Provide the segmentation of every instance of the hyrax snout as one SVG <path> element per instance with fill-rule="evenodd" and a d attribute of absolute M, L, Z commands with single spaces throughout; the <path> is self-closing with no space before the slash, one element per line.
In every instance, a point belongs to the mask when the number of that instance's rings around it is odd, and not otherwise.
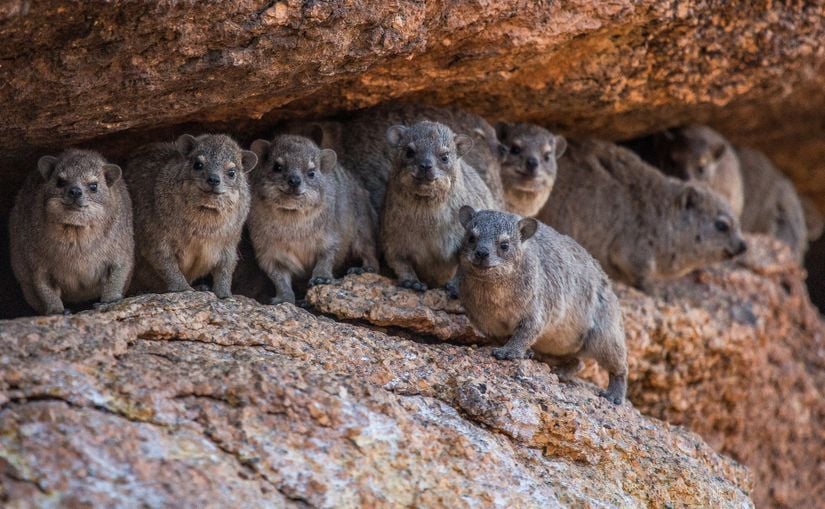
<path fill-rule="evenodd" d="M 10 217 L 11 259 L 13 270 L 21 286 L 26 301 L 40 314 L 64 313 L 64 303 L 79 303 L 97 300 L 106 303 L 121 299 L 130 280 L 134 263 L 133 229 L 131 203 L 119 166 L 108 163 L 97 152 L 69 149 L 58 157 L 44 156 L 39 159 L 37 171 L 29 175 L 17 198 Z"/>
<path fill-rule="evenodd" d="M 459 217 L 465 231 L 459 262 L 459 293 L 462 304 L 472 323 L 486 336 L 506 341 L 505 345 L 492 351 L 497 359 L 519 359 L 531 355 L 531 349 L 558 368 L 560 377 L 569 378 L 580 368 L 580 358 L 594 358 L 609 374 L 609 386 L 602 396 L 619 405 L 624 400 L 627 380 L 626 346 L 619 304 L 606 275 L 595 260 L 576 242 L 534 219 L 496 211 L 477 211 L 467 206 L 460 208 Z"/>

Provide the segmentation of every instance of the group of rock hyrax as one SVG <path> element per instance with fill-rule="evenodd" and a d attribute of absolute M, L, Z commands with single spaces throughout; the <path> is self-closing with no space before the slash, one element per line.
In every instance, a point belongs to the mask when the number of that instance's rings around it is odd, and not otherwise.
<path fill-rule="evenodd" d="M 176 141 L 138 147 L 123 170 L 93 151 L 69 149 L 57 157 L 42 156 L 18 196 L 10 219 L 12 266 L 28 303 L 41 313 L 64 313 L 64 303 L 112 302 L 132 293 L 186 291 L 207 281 L 220 299 L 238 293 L 272 303 L 293 302 L 308 286 L 326 284 L 348 272 L 391 271 L 402 287 L 417 291 L 439 286 L 459 298 L 470 320 L 482 334 L 507 342 L 492 351 L 497 359 L 521 359 L 535 351 L 565 378 L 577 373 L 582 356 L 595 359 L 610 375 L 605 397 L 620 404 L 626 393 L 627 366 L 622 317 L 610 277 L 649 292 L 653 284 L 737 255 L 747 250 L 740 229 L 777 236 L 801 257 L 816 217 L 807 226 L 803 207 L 791 184 L 759 152 L 735 148 L 707 126 L 673 129 L 620 146 L 599 140 L 571 141 L 532 124 L 491 124 L 466 112 L 403 104 L 366 109 L 342 119 L 285 124 L 271 140 L 255 140 L 247 151 L 226 135 L 180 136 Z"/>

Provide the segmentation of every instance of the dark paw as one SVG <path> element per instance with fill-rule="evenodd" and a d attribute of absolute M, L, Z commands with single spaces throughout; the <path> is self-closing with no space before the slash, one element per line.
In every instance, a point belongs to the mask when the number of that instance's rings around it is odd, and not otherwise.
<path fill-rule="evenodd" d="M 362 274 L 366 272 L 366 269 L 362 267 L 352 267 L 347 270 L 347 274 L 361 275 Z"/>
<path fill-rule="evenodd" d="M 620 405 L 623 403 L 623 399 L 622 395 L 618 394 L 611 394 L 610 392 L 602 390 L 599 394 L 602 397 L 606 399 L 612 403 L 616 405 Z"/>
<path fill-rule="evenodd" d="M 399 282 L 399 286 L 419 292 L 423 292 L 427 290 L 427 286 L 422 282 L 417 280 L 413 280 L 407 279 L 409 280 L 403 280 Z"/>
<path fill-rule="evenodd" d="M 363 266 L 362 269 L 364 273 L 375 273 L 376 271 L 376 269 L 374 267 L 370 266 Z"/>
<path fill-rule="evenodd" d="M 295 305 L 303 309 L 309 309 L 311 306 L 307 300 L 305 299 L 300 299 L 296 301 Z"/>
<path fill-rule="evenodd" d="M 207 292 L 211 291 L 211 289 L 209 285 L 205 284 L 199 284 L 193 287 L 195 291 L 203 292 Z"/>
<path fill-rule="evenodd" d="M 448 284 L 446 285 L 445 286 L 445 290 L 447 294 L 450 299 L 458 299 L 459 297 L 459 291 L 457 285 Z"/>
<path fill-rule="evenodd" d="M 277 305 L 282 303 L 286 303 L 295 304 L 295 302 L 294 298 L 278 297 L 274 297 L 269 300 L 270 305 Z"/>
<path fill-rule="evenodd" d="M 332 283 L 332 278 L 326 277 L 317 276 L 310 279 L 308 284 L 309 286 L 326 285 Z"/>
<path fill-rule="evenodd" d="M 492 349 L 492 354 L 496 359 L 501 360 L 515 360 L 525 358 L 532 358 L 532 351 L 520 352 L 514 350 L 506 347 L 500 347 Z"/>

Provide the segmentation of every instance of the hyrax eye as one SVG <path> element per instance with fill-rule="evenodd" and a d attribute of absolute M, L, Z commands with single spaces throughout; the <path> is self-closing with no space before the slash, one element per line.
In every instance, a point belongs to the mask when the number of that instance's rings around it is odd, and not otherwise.
<path fill-rule="evenodd" d="M 63 188 L 67 185 L 67 181 L 66 180 L 62 178 L 58 178 L 56 182 L 56 186 L 59 188 Z"/>
<path fill-rule="evenodd" d="M 509 242 L 504 241 L 506 242 L 500 242 L 500 249 L 503 251 L 508 251 L 510 247 Z"/>
<path fill-rule="evenodd" d="M 471 235 L 468 236 L 468 243 L 471 244 L 475 244 L 477 240 L 477 238 L 476 236 L 471 234 Z"/>
<path fill-rule="evenodd" d="M 273 166 L 273 172 L 282 172 L 283 170 L 283 165 L 279 163 L 276 162 Z"/>
<path fill-rule="evenodd" d="M 448 163 L 449 161 L 449 155 L 445 155 L 447 154 L 443 155 L 442 154 L 441 158 L 440 158 L 443 163 Z"/>
<path fill-rule="evenodd" d="M 407 147 L 409 148 L 406 148 L 405 155 L 406 157 L 411 159 L 412 158 L 415 156 L 415 151 L 411 148 Z"/>
<path fill-rule="evenodd" d="M 521 152 L 521 147 L 520 147 L 516 145 L 512 145 L 510 149 L 510 153 L 514 155 L 519 155 Z"/>
<path fill-rule="evenodd" d="M 227 173 L 227 175 L 231 178 L 235 178 L 236 174 L 236 171 L 234 170 L 229 170 Z"/>
<path fill-rule="evenodd" d="M 311 179 L 315 178 L 316 174 L 316 172 L 314 171 L 310 171 L 307 173 L 307 177 Z"/>
<path fill-rule="evenodd" d="M 714 224 L 715 228 L 720 232 L 725 233 L 729 232 L 730 228 L 729 224 L 726 222 L 721 220 L 717 220 Z"/>
<path fill-rule="evenodd" d="M 97 182 L 93 182 L 88 185 L 89 190 L 93 193 L 96 193 L 98 190 L 98 184 Z"/>
<path fill-rule="evenodd" d="M 193 168 L 196 170 L 201 170 L 205 167 L 204 166 L 203 162 L 199 161 L 197 161 L 193 164 Z"/>
<path fill-rule="evenodd" d="M 546 162 L 550 162 L 552 158 L 552 153 L 550 152 L 546 152 L 544 155 L 544 159 Z"/>

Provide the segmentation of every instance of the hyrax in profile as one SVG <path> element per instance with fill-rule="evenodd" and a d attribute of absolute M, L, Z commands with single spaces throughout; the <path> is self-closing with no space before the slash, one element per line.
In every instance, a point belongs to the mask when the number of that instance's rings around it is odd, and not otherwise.
<path fill-rule="evenodd" d="M 745 202 L 741 220 L 743 228 L 746 232 L 765 234 L 772 236 L 787 244 L 798 259 L 802 258 L 807 248 L 808 234 L 804 209 L 799 197 L 792 183 L 784 177 L 765 155 L 755 150 L 743 148 L 738 151 L 742 166 L 745 189 Z"/>
<path fill-rule="evenodd" d="M 311 140 L 302 136 L 282 135 L 272 141 L 256 140 L 252 146 L 260 162 L 252 178 L 252 207 L 248 221 L 250 236 L 258 264 L 275 284 L 276 295 L 270 303 L 295 302 L 292 280 L 309 281 L 309 286 L 330 283 L 334 275 L 356 258 L 362 265 L 349 271 L 360 272 L 378 270 L 375 235 L 377 218 L 369 203 L 369 197 L 358 181 L 337 162 L 336 152 L 330 149 L 321 149 Z"/>
<path fill-rule="evenodd" d="M 609 385 L 602 395 L 613 403 L 622 404 L 626 392 L 627 372 L 625 337 L 619 304 L 606 275 L 595 260 L 574 240 L 531 218 L 495 211 L 476 211 L 466 206 L 460 209 L 460 220 L 466 231 L 459 260 L 459 293 L 462 304 L 471 322 L 485 335 L 497 339 L 507 339 L 506 345 L 492 350 L 497 359 L 520 359 L 531 355 L 530 348 L 558 367 L 561 378 L 568 378 L 580 369 L 580 358 L 594 358 L 609 374 Z"/>
<path fill-rule="evenodd" d="M 654 136 L 654 158 L 651 162 L 666 174 L 680 179 L 705 185 L 725 198 L 737 217 L 741 216 L 744 204 L 744 190 L 740 162 L 735 150 L 723 136 L 707 126 L 693 125 L 661 132 Z"/>
<path fill-rule="evenodd" d="M 211 274 L 213 292 L 220 298 L 230 297 L 232 276 L 237 263 L 237 247 L 250 205 L 250 195 L 246 174 L 256 166 L 257 158 L 253 152 L 242 150 L 229 136 L 208 134 L 195 137 L 185 133 L 173 143 L 155 143 L 138 148 L 128 163 L 125 176 L 134 197 L 136 254 L 137 264 L 131 292 L 177 292 L 191 290 L 193 281 Z"/>
<path fill-rule="evenodd" d="M 494 208 L 494 200 L 488 188 L 473 168 L 463 161 L 462 157 L 469 149 L 471 141 L 466 135 L 457 135 L 446 125 L 424 120 L 409 127 L 399 125 L 391 127 L 386 132 L 387 143 L 395 150 L 381 220 L 381 242 L 386 263 L 396 274 L 402 287 L 422 291 L 429 287 L 446 285 L 451 296 L 456 296 L 454 277 L 458 261 L 458 253 L 464 233 L 458 218 L 458 210 L 465 205 L 481 208 Z"/>
<path fill-rule="evenodd" d="M 503 184 L 506 210 L 524 216 L 535 216 L 546 202 L 552 191 L 558 172 L 557 160 L 564 154 L 567 146 L 566 139 L 534 124 L 517 123 L 513 124 L 500 122 L 495 127 L 500 146 L 501 162 L 501 177 Z"/>
<path fill-rule="evenodd" d="M 14 273 L 21 286 L 26 302 L 41 314 L 64 313 L 64 303 L 80 303 L 95 300 L 106 303 L 122 299 L 130 279 L 134 263 L 133 229 L 131 203 L 119 166 L 107 163 L 98 153 L 70 148 L 58 157 L 42 156 L 38 162 L 38 171 L 30 174 L 18 195 L 10 217 L 11 262 Z"/>
<path fill-rule="evenodd" d="M 570 142 L 566 155 L 561 159 L 559 175 L 550 199 L 537 217 L 560 232 L 572 237 L 597 259 L 610 277 L 649 292 L 653 282 L 682 276 L 694 270 L 740 254 L 746 250 L 737 219 L 728 204 L 717 194 L 696 185 L 666 176 L 644 162 L 631 151 L 608 142 L 589 140 L 581 142 Z"/>

